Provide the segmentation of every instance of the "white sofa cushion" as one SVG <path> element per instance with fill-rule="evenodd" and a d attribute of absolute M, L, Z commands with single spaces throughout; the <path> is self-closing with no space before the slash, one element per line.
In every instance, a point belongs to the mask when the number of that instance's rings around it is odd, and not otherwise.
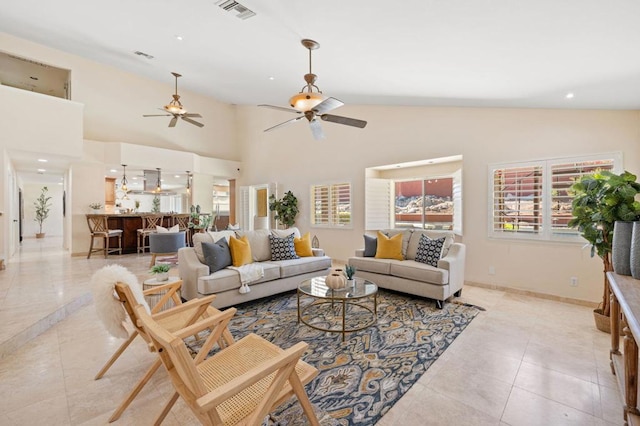
<path fill-rule="evenodd" d="M 244 236 L 248 239 L 254 261 L 260 262 L 272 259 L 271 258 L 271 251 L 269 241 L 270 230 L 266 229 L 260 229 L 262 230 L 242 231 L 237 231 L 238 237 L 240 238 Z"/>
<path fill-rule="evenodd" d="M 241 285 L 240 276 L 238 271 L 226 268 L 209 275 L 198 278 L 198 282 L 197 285 L 199 293 L 207 295 L 234 289 L 239 289 Z M 280 278 L 280 269 L 278 265 L 276 265 L 265 263 L 261 263 L 264 270 L 264 276 L 259 280 L 249 283 L 250 286 L 259 283 L 275 280 Z"/>
<path fill-rule="evenodd" d="M 281 238 L 285 238 L 291 234 L 293 233 L 295 236 L 295 238 L 301 238 L 301 234 L 298 228 L 296 227 L 291 227 L 283 230 L 277 229 L 272 229 L 271 231 L 274 236 Z"/>
<path fill-rule="evenodd" d="M 280 269 L 280 277 L 283 278 L 289 277 L 326 269 L 331 267 L 331 258 L 326 256 L 313 256 L 309 257 L 302 257 L 297 259 L 265 262 L 260 264 L 269 264 L 277 265 Z"/>
<path fill-rule="evenodd" d="M 355 266 L 357 270 L 381 274 L 389 275 L 390 271 L 391 259 L 380 259 L 369 257 L 351 257 L 348 262 L 350 266 Z"/>
<path fill-rule="evenodd" d="M 193 234 L 192 238 L 195 251 L 199 261 L 204 264 L 206 263 L 202 249 L 202 242 L 214 243 L 220 239 L 224 237 L 228 244 L 230 236 L 236 236 L 234 231 L 225 230 L 227 231 L 211 232 L 198 232 Z"/>
<path fill-rule="evenodd" d="M 441 269 L 425 264 L 411 260 L 406 260 L 404 261 L 392 261 L 390 265 L 390 275 L 431 284 L 442 285 L 448 284 L 449 280 L 449 273 L 446 269 Z"/>
<path fill-rule="evenodd" d="M 441 258 L 446 256 L 451 245 L 454 241 L 455 236 L 453 232 L 449 231 L 423 230 L 414 230 L 410 238 L 405 258 L 409 260 L 415 260 L 416 254 L 421 235 L 425 235 L 431 239 L 445 238 L 444 246 L 442 251 Z"/>

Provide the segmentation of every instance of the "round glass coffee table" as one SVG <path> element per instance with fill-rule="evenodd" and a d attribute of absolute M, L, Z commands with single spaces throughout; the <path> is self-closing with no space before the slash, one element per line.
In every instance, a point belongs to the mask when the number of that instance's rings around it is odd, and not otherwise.
<path fill-rule="evenodd" d="M 371 281 L 355 277 L 355 286 L 337 290 L 329 289 L 325 283 L 325 277 L 316 277 L 303 281 L 297 288 L 297 305 L 298 321 L 314 329 L 327 332 L 338 332 L 342 334 L 342 341 L 344 342 L 346 333 L 362 330 L 369 327 L 377 322 L 377 296 L 378 288 L 376 284 Z M 330 328 L 327 323 L 312 323 L 313 320 L 324 314 L 328 310 L 335 313 L 336 307 L 339 311 L 336 316 L 342 322 Z M 358 318 L 357 324 L 347 327 L 348 316 L 357 316 Z M 306 305 L 301 306 L 301 298 L 313 298 L 312 302 Z M 373 298 L 373 306 L 368 306 Z"/>

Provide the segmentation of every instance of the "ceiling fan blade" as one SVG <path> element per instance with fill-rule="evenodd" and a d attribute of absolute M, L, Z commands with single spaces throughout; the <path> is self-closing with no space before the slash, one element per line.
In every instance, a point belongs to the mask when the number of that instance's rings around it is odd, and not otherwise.
<path fill-rule="evenodd" d="M 366 126 L 367 122 L 363 120 L 334 115 L 328 114 L 323 114 L 320 116 L 322 120 L 336 123 L 355 127 L 362 128 Z"/>
<path fill-rule="evenodd" d="M 171 116 L 171 114 L 164 114 L 160 115 L 158 114 L 156 115 L 143 115 L 143 117 L 154 117 L 167 116 Z"/>
<path fill-rule="evenodd" d="M 343 102 L 335 98 L 329 97 L 319 104 L 312 109 L 316 114 L 320 115 L 337 108 L 343 106 L 344 104 Z"/>
<path fill-rule="evenodd" d="M 304 118 L 304 116 L 300 116 L 286 121 L 264 130 L 264 132 L 270 131 L 283 126 L 288 125 L 294 122 L 298 121 L 303 118 Z"/>
<path fill-rule="evenodd" d="M 179 117 L 175 116 L 170 120 L 168 127 L 175 127 L 177 122 L 178 118 Z"/>
<path fill-rule="evenodd" d="M 324 134 L 319 120 L 315 119 L 309 122 L 309 123 L 312 134 L 315 140 L 319 140 L 324 139 Z"/>
<path fill-rule="evenodd" d="M 278 110 L 300 114 L 300 112 L 296 110 L 289 108 L 282 107 L 278 106 L 263 104 L 257 106 L 260 107 L 264 107 Z"/>
<path fill-rule="evenodd" d="M 199 127 L 203 127 L 205 125 L 201 123 L 200 123 L 190 119 L 190 118 L 184 116 L 180 117 L 185 121 L 189 122 L 190 123 Z"/>
<path fill-rule="evenodd" d="M 202 116 L 200 114 L 196 113 L 186 113 L 181 115 L 183 117 L 189 117 L 202 118 Z"/>

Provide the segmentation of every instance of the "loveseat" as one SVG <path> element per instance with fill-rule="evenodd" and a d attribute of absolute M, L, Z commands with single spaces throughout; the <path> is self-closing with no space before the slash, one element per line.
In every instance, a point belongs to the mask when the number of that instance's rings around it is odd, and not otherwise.
<path fill-rule="evenodd" d="M 296 239 L 296 250 L 300 239 L 304 240 L 297 228 L 282 230 L 227 231 L 197 233 L 193 235 L 193 247 L 183 247 L 178 252 L 178 265 L 180 277 L 183 281 L 182 290 L 182 297 L 189 299 L 213 294 L 217 296 L 213 303 L 214 306 L 221 308 L 296 289 L 303 280 L 314 277 L 326 275 L 331 266 L 331 258 L 325 255 L 322 249 L 312 248 L 308 234 L 304 235 L 308 241 L 308 251 L 305 256 L 283 260 L 271 260 L 275 258 L 282 257 L 281 253 L 273 254 L 271 248 L 271 241 L 287 239 L 292 234 L 291 240 Z M 249 293 L 240 293 L 242 282 L 238 271 L 227 267 L 211 272 L 203 251 L 203 243 L 213 244 L 224 239 L 228 243 L 232 237 L 245 240 L 251 251 L 252 265 L 260 265 L 265 273 L 263 277 L 248 283 L 250 289 Z"/>
<path fill-rule="evenodd" d="M 377 232 L 377 237 L 365 236 L 365 248 L 356 250 L 355 257 L 348 258 L 348 264 L 357 268 L 356 276 L 370 280 L 380 287 L 424 297 L 434 299 L 438 308 L 442 309 L 444 301 L 453 295 L 460 296 L 464 282 L 465 258 L 465 244 L 455 242 L 454 232 L 430 230 L 389 229 Z M 393 253 L 384 252 L 392 239 L 395 240 Z"/>

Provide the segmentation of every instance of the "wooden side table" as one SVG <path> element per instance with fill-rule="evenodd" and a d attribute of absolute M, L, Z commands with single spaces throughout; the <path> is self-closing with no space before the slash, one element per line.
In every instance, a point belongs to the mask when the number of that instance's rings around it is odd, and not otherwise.
<path fill-rule="evenodd" d="M 158 286 L 175 283 L 181 280 L 179 277 L 174 276 L 170 276 L 166 281 L 160 281 L 155 278 L 148 279 L 143 282 L 143 290 L 146 290 Z M 152 309 L 161 299 L 164 294 L 166 294 L 166 290 L 165 292 L 161 292 L 151 295 L 146 295 L 145 298 L 147 302 Z M 163 311 L 175 306 L 175 303 L 170 299 L 159 311 Z M 180 296 L 180 290 L 176 293 Z"/>

